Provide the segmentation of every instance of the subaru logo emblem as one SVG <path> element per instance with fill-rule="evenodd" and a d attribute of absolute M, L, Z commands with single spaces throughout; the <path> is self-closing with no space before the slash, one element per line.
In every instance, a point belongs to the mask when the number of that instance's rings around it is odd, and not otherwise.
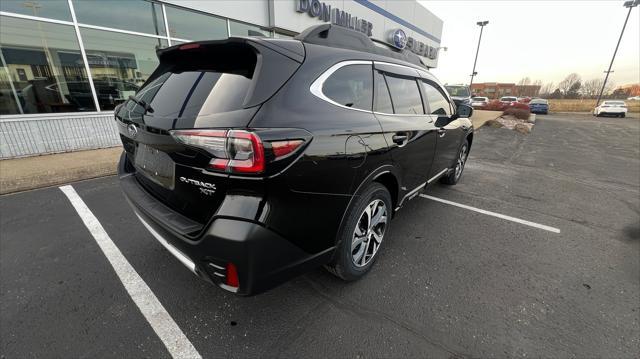
<path fill-rule="evenodd" d="M 133 124 L 129 124 L 127 128 L 128 133 L 131 138 L 135 138 L 137 136 L 138 132 L 138 131 L 137 127 Z"/>
<path fill-rule="evenodd" d="M 408 38 L 407 37 L 406 33 L 401 29 L 397 29 L 391 32 L 391 34 L 390 39 L 393 45 L 396 47 L 400 49 L 404 49 L 406 46 Z"/>

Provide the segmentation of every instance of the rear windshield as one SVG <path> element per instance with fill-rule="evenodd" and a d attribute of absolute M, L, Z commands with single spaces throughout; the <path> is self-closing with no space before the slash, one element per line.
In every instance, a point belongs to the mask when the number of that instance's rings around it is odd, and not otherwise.
<path fill-rule="evenodd" d="M 465 86 L 445 86 L 447 91 L 449 92 L 450 96 L 461 97 L 469 97 L 470 95 L 468 88 Z"/>
<path fill-rule="evenodd" d="M 177 69 L 173 71 L 169 71 L 161 75 L 141 89 L 136 98 L 145 102 L 151 106 L 154 117 L 193 117 L 236 110 L 241 108 L 251 83 L 251 78 L 238 74 L 202 70 L 198 71 L 187 71 L 181 72 Z M 135 106 L 135 102 L 129 102 L 128 106 Z"/>
<path fill-rule="evenodd" d="M 625 105 L 625 102 L 619 101 L 606 101 L 605 104 L 610 105 Z"/>
<path fill-rule="evenodd" d="M 267 100 L 290 78 L 300 65 L 300 61 L 286 56 L 253 40 L 238 38 L 231 38 L 227 40 L 198 42 L 178 46 L 159 52 L 160 64 L 149 79 L 129 101 L 125 102 L 116 115 L 121 119 L 136 122 L 143 121 L 150 126 L 166 129 L 171 128 L 188 128 L 195 125 L 197 120 L 216 121 L 230 118 L 247 109 L 255 107 Z M 289 48 L 297 51 L 296 42 L 287 44 Z"/>
<path fill-rule="evenodd" d="M 473 97 L 472 100 L 475 101 L 485 101 L 488 99 L 485 97 Z"/>
<path fill-rule="evenodd" d="M 504 97 L 500 100 L 505 101 L 517 101 L 517 98 L 515 97 Z"/>
<path fill-rule="evenodd" d="M 544 99 L 534 99 L 530 101 L 530 104 L 548 104 L 548 101 Z"/>

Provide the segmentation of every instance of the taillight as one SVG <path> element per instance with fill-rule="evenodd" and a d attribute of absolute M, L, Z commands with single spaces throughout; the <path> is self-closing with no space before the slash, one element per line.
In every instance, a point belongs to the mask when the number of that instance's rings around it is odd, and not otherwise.
<path fill-rule="evenodd" d="M 176 130 L 171 132 L 172 136 L 181 143 L 206 150 L 213 156 L 209 163 L 209 168 L 214 170 L 232 173 L 238 173 L 257 174 L 263 172 L 265 168 L 265 163 L 264 146 L 259 136 L 255 133 L 242 130 Z"/>
<path fill-rule="evenodd" d="M 300 139 L 268 141 L 264 143 L 257 133 L 243 130 L 175 130 L 169 132 L 178 141 L 186 145 L 206 150 L 212 157 L 208 165 L 208 169 L 227 173 L 248 174 L 259 174 L 264 172 L 267 161 L 275 161 L 283 159 L 295 152 L 306 142 Z"/>
<path fill-rule="evenodd" d="M 284 157 L 295 151 L 299 147 L 305 142 L 301 140 L 288 140 L 286 141 L 277 141 L 271 142 L 272 150 L 274 154 L 276 159 L 279 159 Z"/>

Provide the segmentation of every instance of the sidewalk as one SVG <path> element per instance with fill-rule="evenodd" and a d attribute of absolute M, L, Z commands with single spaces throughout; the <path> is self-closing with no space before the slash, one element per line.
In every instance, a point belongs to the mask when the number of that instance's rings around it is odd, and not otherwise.
<path fill-rule="evenodd" d="M 0 160 L 0 194 L 4 194 L 67 183 L 80 180 L 112 175 L 116 173 L 117 162 L 122 151 L 121 147 L 74 152 L 5 160 Z"/>

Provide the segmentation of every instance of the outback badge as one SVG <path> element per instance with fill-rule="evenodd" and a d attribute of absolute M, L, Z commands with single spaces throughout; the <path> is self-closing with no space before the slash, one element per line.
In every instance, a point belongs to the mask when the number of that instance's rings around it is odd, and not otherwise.
<path fill-rule="evenodd" d="M 186 183 L 191 184 L 198 187 L 201 193 L 205 195 L 210 196 L 214 195 L 216 191 L 216 185 L 212 183 L 205 182 L 193 179 L 187 178 L 182 176 L 178 179 L 182 182 Z"/>

